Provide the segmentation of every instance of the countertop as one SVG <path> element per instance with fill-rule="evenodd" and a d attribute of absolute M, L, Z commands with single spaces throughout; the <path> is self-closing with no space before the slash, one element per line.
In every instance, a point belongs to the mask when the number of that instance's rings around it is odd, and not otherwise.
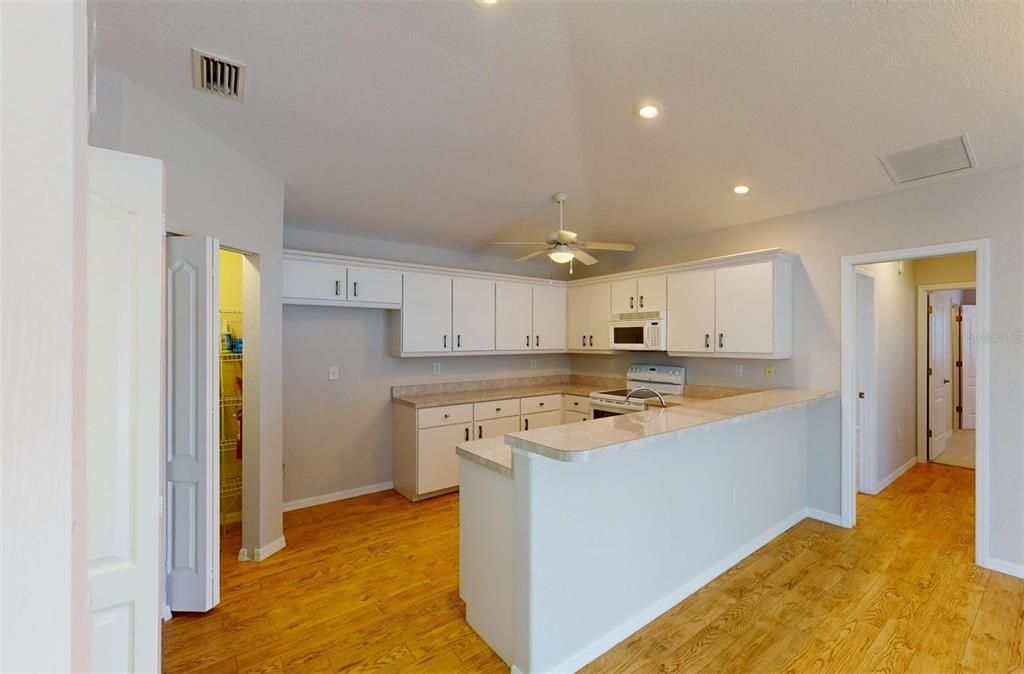
<path fill-rule="evenodd" d="M 669 407 L 524 432 L 519 432 L 506 435 L 503 440 L 516 451 L 537 454 L 557 460 L 569 462 L 585 461 L 599 454 L 640 446 L 710 426 L 732 422 L 744 417 L 774 413 L 789 409 L 808 405 L 837 396 L 837 391 L 780 388 L 712 400 L 673 396 L 668 397 Z"/>
<path fill-rule="evenodd" d="M 508 477 L 512 477 L 513 472 L 512 465 L 512 450 L 503 437 L 499 436 L 457 444 L 456 452 L 459 456 L 472 461 Z"/>
<path fill-rule="evenodd" d="M 457 391 L 414 395 L 396 395 L 392 398 L 394 402 L 417 408 L 428 408 L 449 405 L 462 404 L 554 394 L 565 394 L 588 397 L 592 391 L 597 390 L 594 385 L 566 382 L 512 387 Z"/>

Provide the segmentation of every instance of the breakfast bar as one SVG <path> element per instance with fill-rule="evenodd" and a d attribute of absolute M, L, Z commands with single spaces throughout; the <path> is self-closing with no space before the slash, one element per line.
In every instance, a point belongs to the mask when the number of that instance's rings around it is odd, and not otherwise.
<path fill-rule="evenodd" d="M 838 473 L 839 443 L 827 430 L 840 417 L 836 392 L 799 389 L 776 389 L 712 400 L 671 397 L 666 407 L 460 444 L 460 594 L 466 603 L 467 621 L 515 672 L 576 671 L 805 517 L 837 522 L 839 509 L 835 486 L 820 484 Z"/>

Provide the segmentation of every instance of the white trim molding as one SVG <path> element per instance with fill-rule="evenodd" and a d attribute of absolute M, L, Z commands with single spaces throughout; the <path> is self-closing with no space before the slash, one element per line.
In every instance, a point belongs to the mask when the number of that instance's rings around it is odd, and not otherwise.
<path fill-rule="evenodd" d="M 911 468 L 918 463 L 918 458 L 914 456 L 883 479 L 875 486 L 875 491 L 871 492 L 874 495 L 880 493 Z"/>
<path fill-rule="evenodd" d="M 325 504 L 369 494 L 376 493 L 393 489 L 393 483 L 389 481 L 340 491 L 312 497 L 290 501 L 283 504 L 283 511 L 287 512 Z"/>
<path fill-rule="evenodd" d="M 1019 578 L 1024 579 L 1024 564 L 1019 564 L 1000 559 L 990 557 L 988 560 L 988 568 L 1001 573 Z"/>
<path fill-rule="evenodd" d="M 841 434 L 842 444 L 841 501 L 842 525 L 850 528 L 856 524 L 856 498 L 857 488 L 855 471 L 854 418 L 856 395 L 856 269 L 859 265 L 934 257 L 973 252 L 976 256 L 977 330 L 986 333 L 990 327 L 991 299 L 990 241 L 986 239 L 965 241 L 845 256 L 840 260 L 841 282 Z M 991 424 L 990 419 L 990 349 L 986 343 L 978 343 L 976 355 L 977 382 L 976 475 L 975 561 L 980 566 L 992 569 L 1000 562 L 989 557 L 990 487 L 990 470 L 989 463 Z M 962 283 L 958 287 L 968 287 Z"/>

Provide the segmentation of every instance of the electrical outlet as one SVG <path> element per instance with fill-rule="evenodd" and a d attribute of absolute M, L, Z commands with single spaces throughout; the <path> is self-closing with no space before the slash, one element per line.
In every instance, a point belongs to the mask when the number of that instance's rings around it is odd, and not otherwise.
<path fill-rule="evenodd" d="M 770 380 L 774 379 L 774 368 L 769 366 L 770 367 L 765 367 L 764 372 L 764 376 L 766 380 Z"/>
<path fill-rule="evenodd" d="M 433 372 L 436 376 L 437 375 L 441 374 L 442 370 L 442 364 L 439 362 L 435 362 L 433 365 Z"/>
<path fill-rule="evenodd" d="M 537 365 L 537 363 L 536 359 L 531 359 L 530 362 L 530 369 L 536 369 Z"/>
<path fill-rule="evenodd" d="M 735 368 L 735 377 L 740 378 L 744 377 L 743 376 L 743 365 L 736 365 Z"/>
<path fill-rule="evenodd" d="M 328 379 L 333 381 L 339 379 L 339 366 L 330 366 L 328 373 Z"/>

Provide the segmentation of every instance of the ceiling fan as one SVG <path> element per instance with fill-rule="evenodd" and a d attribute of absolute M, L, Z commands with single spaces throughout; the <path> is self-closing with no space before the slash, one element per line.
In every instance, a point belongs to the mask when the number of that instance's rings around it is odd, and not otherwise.
<path fill-rule="evenodd" d="M 629 252 L 635 250 L 635 245 L 627 243 L 592 242 L 582 242 L 577 240 L 577 233 L 564 229 L 564 207 L 568 197 L 567 193 L 558 192 L 553 195 L 553 200 L 559 204 L 559 229 L 549 234 L 545 242 L 496 242 L 492 245 L 537 246 L 542 248 L 517 259 L 521 262 L 545 254 L 553 261 L 560 264 L 569 263 L 571 275 L 573 261 L 577 260 L 586 265 L 595 264 L 598 260 L 583 249 L 624 251 Z"/>

